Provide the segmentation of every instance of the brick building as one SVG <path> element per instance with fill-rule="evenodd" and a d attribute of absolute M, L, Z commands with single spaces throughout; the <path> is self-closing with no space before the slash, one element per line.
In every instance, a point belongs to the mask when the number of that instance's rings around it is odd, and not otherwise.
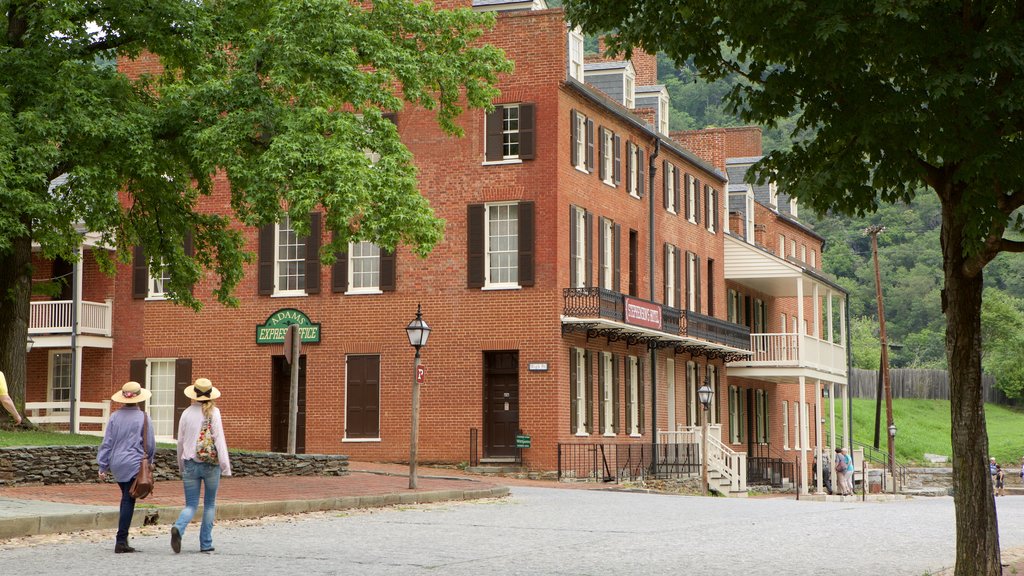
<path fill-rule="evenodd" d="M 414 156 L 422 192 L 446 224 L 445 238 L 425 260 L 402 248 L 389 254 L 368 243 L 355 244 L 330 267 L 320 265 L 319 247 L 328 237 L 313 213 L 310 237 L 296 237 L 288 221 L 247 232 L 248 248 L 259 256 L 236 291 L 241 307 L 225 309 L 212 298 L 213 281 L 197 283 L 193 292 L 207 304 L 200 314 L 183 309 L 162 298 L 163 279 L 149 277 L 143 248 L 114 278 L 103 277 L 87 254 L 80 266 L 36 260 L 39 279 L 69 275 L 77 293 L 33 302 L 28 402 L 79 402 L 76 428 L 95 429 L 103 401 L 127 379 L 138 380 L 155 392 L 147 406 L 160 439 L 173 439 L 177 413 L 185 407 L 181 390 L 199 375 L 210 378 L 225 394 L 219 401 L 231 447 L 283 451 L 287 443 L 289 370 L 280 341 L 285 325 L 300 323 L 304 341 L 300 362 L 298 450 L 348 454 L 354 459 L 402 461 L 408 458 L 413 353 L 404 330 L 418 308 L 433 329 L 424 356 L 418 453 L 420 462 L 520 462 L 524 467 L 578 477 L 620 477 L 655 467 L 693 473 L 705 417 L 696 390 L 705 383 L 713 392 L 707 413 L 713 459 L 725 486 L 739 492 L 748 481 L 807 480 L 807 467 L 794 471 L 821 439 L 822 391 L 845 398 L 846 348 L 841 309 L 845 294 L 819 272 L 822 239 L 797 220 L 796 205 L 773 188 L 744 185 L 743 174 L 761 152 L 757 128 L 669 133 L 667 97 L 653 56 L 637 53 L 630 62 L 584 56 L 582 36 L 567 28 L 562 12 L 537 1 L 447 0 L 435 4 L 500 11 L 496 28 L 482 40 L 504 49 L 517 71 L 502 80 L 494 112 L 468 112 L 459 119 L 466 136 L 456 140 L 440 132 L 430 112 L 409 107 L 394 115 L 399 134 Z M 227 183 L 221 182 L 202 210 L 227 212 Z M 69 330 L 70 310 L 78 310 L 78 331 Z M 519 435 L 530 436 L 529 448 L 516 448 Z M 828 405 L 841 417 L 845 402 Z"/>

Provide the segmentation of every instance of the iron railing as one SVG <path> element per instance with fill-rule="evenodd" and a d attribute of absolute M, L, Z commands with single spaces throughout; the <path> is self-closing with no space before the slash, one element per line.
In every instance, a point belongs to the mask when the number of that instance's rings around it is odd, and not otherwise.
<path fill-rule="evenodd" d="M 782 487 L 784 478 L 795 482 L 795 464 L 772 452 L 770 443 L 755 443 L 750 446 L 748 454 L 747 483 L 754 485 L 768 485 L 774 487 Z"/>
<path fill-rule="evenodd" d="M 657 467 L 653 466 L 652 456 L 655 452 L 650 444 L 640 443 L 558 443 L 558 480 L 575 480 L 617 482 L 656 478 L 660 479 L 689 477 L 701 473 L 699 446 L 695 444 L 658 444 L 657 449 Z"/>
<path fill-rule="evenodd" d="M 907 465 L 896 458 L 895 465 L 891 467 L 888 453 L 882 450 L 876 449 L 871 445 L 862 443 L 852 439 L 851 442 L 854 447 L 863 449 L 865 459 L 870 462 L 878 464 L 886 471 L 893 470 L 895 477 L 895 481 L 901 486 L 905 486 L 908 473 Z M 841 435 L 837 435 L 837 442 L 841 445 L 845 445 L 845 441 Z M 883 487 L 885 491 L 885 474 L 882 475 Z M 854 462 L 855 467 L 859 466 L 859 463 Z"/>
<path fill-rule="evenodd" d="M 751 350 L 750 328 L 694 312 L 646 301 L 661 308 L 662 327 L 661 332 L 675 336 L 687 336 L 744 350 Z M 568 288 L 563 290 L 564 303 L 563 312 L 565 316 L 580 318 L 601 318 L 618 322 L 625 322 L 625 295 L 615 291 L 594 287 Z"/>

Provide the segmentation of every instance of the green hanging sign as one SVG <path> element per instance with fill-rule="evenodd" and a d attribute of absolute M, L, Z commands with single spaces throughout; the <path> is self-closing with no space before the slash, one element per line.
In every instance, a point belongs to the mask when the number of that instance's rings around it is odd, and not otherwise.
<path fill-rule="evenodd" d="M 297 325 L 302 343 L 320 343 L 321 323 L 313 323 L 305 313 L 296 309 L 287 308 L 278 310 L 270 315 L 264 324 L 256 325 L 256 345 L 273 344 L 283 344 L 288 326 Z"/>

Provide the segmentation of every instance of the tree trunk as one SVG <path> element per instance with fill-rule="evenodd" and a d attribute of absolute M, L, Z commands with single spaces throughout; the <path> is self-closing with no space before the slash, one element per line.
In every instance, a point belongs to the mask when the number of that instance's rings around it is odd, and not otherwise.
<path fill-rule="evenodd" d="M 956 576 L 980 575 L 997 576 L 1001 574 L 1000 554 L 994 497 L 988 465 L 988 443 L 982 394 L 981 365 L 981 311 L 983 274 L 968 277 L 964 270 L 963 240 L 965 236 L 964 216 L 958 216 L 953 202 L 943 202 L 942 221 L 942 243 L 944 263 L 945 284 L 942 302 L 947 322 L 946 345 L 950 387 L 954 493 L 957 545 L 955 571 Z"/>
<path fill-rule="evenodd" d="M 27 236 L 14 239 L 11 250 L 7 252 L 0 252 L 0 369 L 6 377 L 10 394 L 20 413 L 24 414 L 24 404 L 26 396 L 26 347 L 31 291 L 32 268 L 31 261 L 31 239 Z"/>

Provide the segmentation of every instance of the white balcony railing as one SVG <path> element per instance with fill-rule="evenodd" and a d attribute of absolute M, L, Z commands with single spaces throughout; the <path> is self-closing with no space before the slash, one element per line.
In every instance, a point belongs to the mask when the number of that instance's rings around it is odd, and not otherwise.
<path fill-rule="evenodd" d="M 54 334 L 71 333 L 72 325 L 72 301 L 36 301 L 31 303 L 29 322 L 29 334 Z M 112 307 L 110 302 L 102 303 L 83 301 L 80 308 L 79 322 L 79 333 L 111 336 L 111 311 Z"/>
<path fill-rule="evenodd" d="M 751 337 L 752 354 L 749 360 L 739 362 L 750 365 L 773 366 L 811 367 L 835 373 L 846 373 L 847 357 L 845 346 L 811 336 L 794 333 L 753 333 Z"/>

